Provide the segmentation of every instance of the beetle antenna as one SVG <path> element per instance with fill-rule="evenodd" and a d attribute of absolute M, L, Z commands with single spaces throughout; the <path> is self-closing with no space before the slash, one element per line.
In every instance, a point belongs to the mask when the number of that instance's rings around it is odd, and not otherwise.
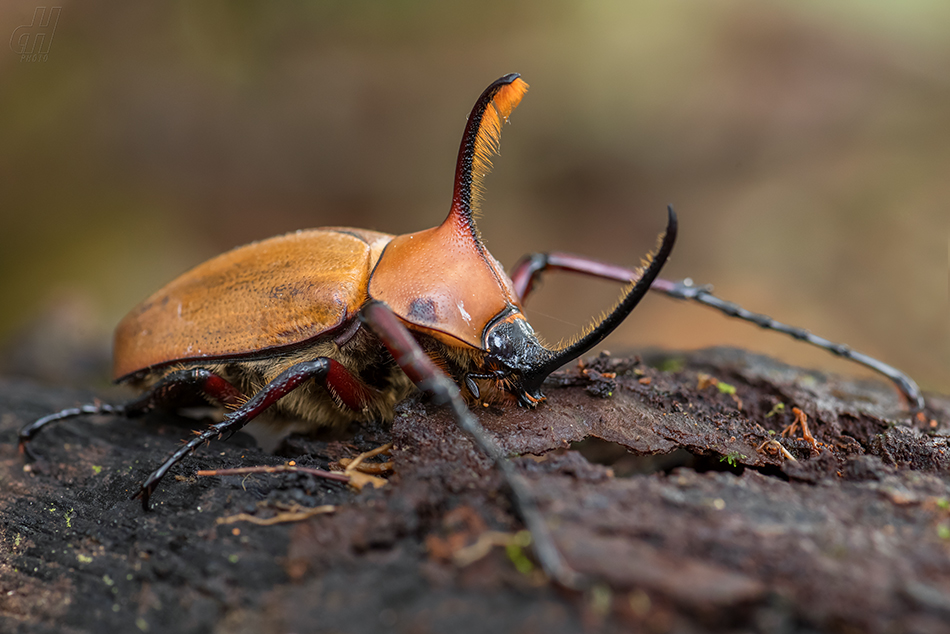
<path fill-rule="evenodd" d="M 712 293 L 712 284 L 697 285 L 689 278 L 679 281 L 656 278 L 650 289 L 675 299 L 693 301 L 715 309 L 726 315 L 747 321 L 766 329 L 782 333 L 820 348 L 843 358 L 863 365 L 883 375 L 892 381 L 907 400 L 912 410 L 919 411 L 924 409 L 925 401 L 920 389 L 914 380 L 896 368 L 847 346 L 813 334 L 805 329 L 782 323 L 766 315 L 750 311 L 734 303 L 719 298 Z M 516 295 L 522 303 L 532 290 L 541 272 L 549 270 L 569 271 L 609 280 L 631 283 L 639 278 L 641 272 L 567 253 L 554 252 L 550 253 L 538 253 L 526 256 L 514 267 L 511 276 Z"/>
<path fill-rule="evenodd" d="M 455 224 L 468 230 L 477 243 L 482 243 L 474 221 L 483 192 L 483 181 L 492 169 L 491 156 L 498 153 L 502 126 L 520 102 L 529 85 L 521 79 L 519 74 L 513 73 L 498 79 L 485 89 L 472 109 L 462 138 L 457 161 L 452 207 L 445 223 Z"/>
<path fill-rule="evenodd" d="M 575 341 L 554 351 L 554 355 L 522 378 L 522 386 L 529 392 L 537 390 L 545 378 L 560 367 L 584 354 L 605 339 L 630 313 L 649 290 L 653 281 L 658 275 L 669 256 L 675 243 L 678 227 L 676 215 L 671 205 L 668 208 L 668 222 L 666 230 L 662 237 L 656 254 L 651 257 L 641 276 L 627 288 L 615 308 Z"/>
<path fill-rule="evenodd" d="M 914 411 L 922 411 L 926 405 L 919 386 L 907 375 L 893 367 L 858 351 L 852 349 L 845 344 L 837 343 L 813 334 L 807 330 L 782 323 L 768 316 L 750 311 L 732 302 L 727 301 L 713 295 L 711 285 L 696 285 L 688 278 L 677 282 L 662 280 L 653 281 L 652 289 L 675 299 L 692 300 L 720 311 L 726 315 L 754 323 L 762 328 L 782 333 L 820 348 L 846 359 L 863 365 L 885 376 L 895 383 Z"/>

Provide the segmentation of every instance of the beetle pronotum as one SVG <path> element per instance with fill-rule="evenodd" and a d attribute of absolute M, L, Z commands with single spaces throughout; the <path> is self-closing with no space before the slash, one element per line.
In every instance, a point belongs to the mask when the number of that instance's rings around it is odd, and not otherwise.
<path fill-rule="evenodd" d="M 534 536 L 537 555 L 546 572 L 569 586 L 577 580 L 564 565 L 522 478 L 466 407 L 465 399 L 492 402 L 513 400 L 532 408 L 544 400 L 540 385 L 550 373 L 596 346 L 625 319 L 649 289 L 704 303 L 730 314 L 805 340 L 880 371 L 895 381 L 914 407 L 923 404 L 916 384 L 897 370 L 841 346 L 716 299 L 707 288 L 657 279 L 675 241 L 677 220 L 670 207 L 667 226 L 657 250 L 638 271 L 564 253 L 536 254 L 519 261 L 509 278 L 484 246 L 474 221 L 483 182 L 500 138 L 501 128 L 528 88 L 516 73 L 494 81 L 479 97 L 468 119 L 458 156 L 452 205 L 442 225 L 399 237 L 364 229 L 332 228 L 301 231 L 236 248 L 187 272 L 144 301 L 123 319 L 115 332 L 114 379 L 144 388 L 141 396 L 123 405 L 91 404 L 51 414 L 21 429 L 20 449 L 29 454 L 27 443 L 42 427 L 54 421 L 86 414 L 140 415 L 156 407 L 171 407 L 196 393 L 229 410 L 225 418 L 184 444 L 143 482 L 137 494 L 145 508 L 163 475 L 189 452 L 216 435 L 234 432 L 269 408 L 317 427 L 344 425 L 352 421 L 392 420 L 394 406 L 415 387 L 432 393 L 437 401 L 450 404 L 460 425 L 499 467 L 513 494 L 515 506 Z M 521 310 L 536 276 L 546 269 L 567 270 L 628 283 L 615 308 L 569 343 L 549 348 L 539 340 Z"/>

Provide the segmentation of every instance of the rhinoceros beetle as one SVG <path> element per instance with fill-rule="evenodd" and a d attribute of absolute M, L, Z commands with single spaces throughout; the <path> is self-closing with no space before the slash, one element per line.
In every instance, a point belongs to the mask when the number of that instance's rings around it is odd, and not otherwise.
<path fill-rule="evenodd" d="M 542 383 L 553 371 L 592 349 L 618 326 L 650 289 L 678 298 L 698 301 L 724 312 L 794 336 L 871 367 L 893 379 L 913 405 L 923 405 L 917 385 L 902 373 L 873 359 L 716 298 L 707 288 L 657 278 L 672 249 L 677 231 L 677 215 L 669 208 L 666 229 L 655 252 L 640 269 L 632 270 L 565 253 L 535 254 L 520 260 L 509 277 L 484 245 L 475 223 L 482 185 L 498 146 L 502 126 L 527 91 L 527 84 L 514 73 L 494 81 L 479 97 L 467 121 L 457 160 L 453 198 L 448 215 L 439 227 L 398 236 L 362 229 L 335 227 L 300 231 L 239 247 L 195 267 L 146 299 L 122 320 L 115 333 L 113 379 L 142 388 L 141 396 L 120 406 L 98 403 L 64 410 L 36 421 L 20 430 L 20 449 L 29 455 L 28 442 L 45 424 L 84 414 L 140 415 L 156 407 L 170 408 L 196 393 L 228 410 L 227 415 L 178 449 L 143 482 L 137 494 L 146 509 L 159 481 L 185 455 L 213 437 L 234 432 L 268 409 L 317 427 L 342 426 L 354 421 L 392 420 L 395 405 L 416 388 L 431 392 L 436 401 L 450 405 L 458 422 L 501 469 L 517 507 L 533 536 L 536 553 L 546 571 L 567 586 L 578 580 L 564 564 L 522 478 L 469 411 L 465 401 L 514 402 L 531 409 L 543 401 Z M 552 347 L 541 342 L 521 309 L 539 274 L 545 270 L 565 270 L 628 283 L 615 307 L 569 343 Z M 297 389 L 315 383 L 320 389 Z"/>

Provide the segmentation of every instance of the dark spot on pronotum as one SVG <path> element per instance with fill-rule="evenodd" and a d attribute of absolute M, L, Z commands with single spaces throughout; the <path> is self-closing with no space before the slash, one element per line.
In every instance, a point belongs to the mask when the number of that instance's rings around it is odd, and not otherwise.
<path fill-rule="evenodd" d="M 408 317 L 413 321 L 417 323 L 439 323 L 435 302 L 430 298 L 415 298 L 410 304 Z"/>

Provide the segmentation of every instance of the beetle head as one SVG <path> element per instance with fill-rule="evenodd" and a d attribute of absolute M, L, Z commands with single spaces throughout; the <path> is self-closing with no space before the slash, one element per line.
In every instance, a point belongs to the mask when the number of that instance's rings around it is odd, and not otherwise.
<path fill-rule="evenodd" d="M 551 348 L 541 342 L 519 308 L 512 306 L 487 325 L 483 336 L 484 366 L 487 371 L 469 375 L 474 378 L 494 379 L 498 385 L 518 399 L 519 404 L 532 407 L 544 398 L 540 390 L 541 384 L 554 371 L 584 354 L 605 339 L 629 314 L 647 292 L 670 254 L 677 234 L 677 218 L 670 207 L 667 228 L 661 239 L 657 252 L 641 270 L 639 277 L 625 289 L 614 309 L 589 327 L 584 333 L 567 343 Z M 468 388 L 477 396 L 477 388 L 467 379 Z"/>
<path fill-rule="evenodd" d="M 481 371 L 469 374 L 466 380 L 469 389 L 477 397 L 478 393 L 477 386 L 470 380 L 475 378 L 493 380 L 497 386 L 516 397 L 522 406 L 532 407 L 545 398 L 540 391 L 540 382 L 527 388 L 524 383 L 524 377 L 532 374 L 536 368 L 549 362 L 555 353 L 543 345 L 520 310 L 512 306 L 508 311 L 502 313 L 486 327 L 483 338 L 485 354 Z"/>

